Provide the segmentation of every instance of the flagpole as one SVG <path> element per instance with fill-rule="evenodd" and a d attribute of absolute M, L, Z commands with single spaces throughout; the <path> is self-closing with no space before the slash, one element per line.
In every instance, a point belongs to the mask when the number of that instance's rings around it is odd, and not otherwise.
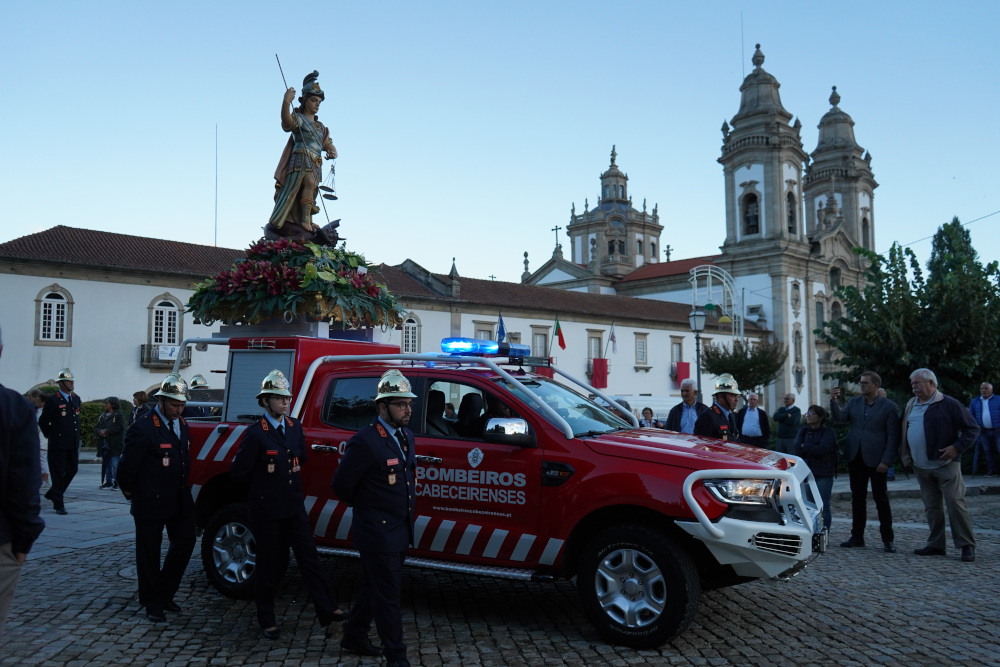
<path fill-rule="evenodd" d="M 607 354 L 608 348 L 614 335 L 614 321 L 612 321 L 609 337 L 604 350 L 604 358 L 607 358 Z"/>
<path fill-rule="evenodd" d="M 546 356 L 551 359 L 551 353 L 552 347 L 558 326 L 558 317 L 557 317 L 554 324 L 553 333 L 550 337 L 548 349 Z"/>

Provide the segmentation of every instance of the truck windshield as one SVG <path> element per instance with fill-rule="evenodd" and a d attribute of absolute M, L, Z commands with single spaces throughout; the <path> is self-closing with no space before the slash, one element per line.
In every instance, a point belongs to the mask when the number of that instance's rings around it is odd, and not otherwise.
<path fill-rule="evenodd" d="M 598 405 L 586 397 L 563 385 L 547 379 L 526 379 L 520 381 L 539 398 L 547 404 L 569 424 L 575 437 L 599 434 L 628 428 L 632 425 L 604 407 Z M 509 391 L 522 401 L 536 410 L 538 414 L 558 428 L 562 428 L 550 419 L 546 413 L 540 410 L 536 399 L 505 380 L 500 379 L 496 381 L 504 385 Z"/>

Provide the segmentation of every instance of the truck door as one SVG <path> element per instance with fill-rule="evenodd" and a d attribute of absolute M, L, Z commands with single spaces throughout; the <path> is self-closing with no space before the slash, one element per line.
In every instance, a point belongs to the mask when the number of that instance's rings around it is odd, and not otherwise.
<path fill-rule="evenodd" d="M 491 417 L 518 417 L 490 386 L 427 376 L 421 386 L 424 414 L 411 420 L 416 436 L 416 452 L 418 456 L 416 550 L 423 556 L 440 559 L 444 554 L 458 555 L 467 560 L 500 566 L 523 567 L 538 562 L 545 546 L 538 537 L 540 498 L 541 449 L 491 443 L 483 439 L 485 425 Z M 457 420 L 445 419 L 444 413 L 447 402 L 457 407 Z"/>
<path fill-rule="evenodd" d="M 305 407 L 303 423 L 308 458 L 303 477 L 306 495 L 305 502 L 318 544 L 350 547 L 349 533 L 352 516 L 351 508 L 335 497 L 330 484 L 348 440 L 360 429 L 372 423 L 376 416 L 374 400 L 380 374 L 327 378 L 326 383 L 315 392 L 316 399 Z"/>

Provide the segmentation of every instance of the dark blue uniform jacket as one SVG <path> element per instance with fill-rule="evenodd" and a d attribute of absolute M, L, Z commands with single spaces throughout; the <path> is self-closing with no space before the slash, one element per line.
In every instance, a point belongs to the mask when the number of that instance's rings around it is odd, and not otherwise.
<path fill-rule="evenodd" d="M 188 513 L 193 513 L 193 501 L 188 482 L 190 464 L 188 427 L 184 419 L 180 418 L 181 436 L 179 440 L 158 413 L 153 411 L 141 417 L 128 429 L 117 475 L 118 483 L 124 494 L 132 499 L 131 513 L 135 518 L 164 520 Z"/>
<path fill-rule="evenodd" d="M 80 434 L 80 398 L 75 394 L 71 394 L 68 402 L 61 392 L 57 392 L 47 399 L 38 422 L 39 427 L 47 439 L 49 450 L 70 450 L 78 447 Z"/>
<path fill-rule="evenodd" d="M 0 544 L 11 542 L 13 553 L 27 553 L 45 525 L 39 514 L 40 510 L 39 488 L 41 484 L 38 432 L 35 422 L 35 410 L 25 397 L 0 385 Z"/>
<path fill-rule="evenodd" d="M 236 455 L 231 466 L 231 474 L 234 481 L 246 485 L 249 489 L 250 515 L 256 520 L 276 520 L 291 517 L 304 510 L 304 491 L 299 469 L 307 457 L 301 422 L 284 416 L 284 436 L 280 435 L 266 418 L 262 417 L 259 421 L 249 426 L 244 432 Z"/>
<path fill-rule="evenodd" d="M 413 539 L 413 524 L 415 513 L 415 459 L 413 434 L 406 429 L 402 429 L 408 443 L 408 455 L 404 457 L 397 442 L 379 421 L 355 433 L 350 440 L 332 481 L 334 492 L 341 500 L 353 506 L 352 537 L 355 547 L 360 551 L 387 552 L 405 552 Z"/>

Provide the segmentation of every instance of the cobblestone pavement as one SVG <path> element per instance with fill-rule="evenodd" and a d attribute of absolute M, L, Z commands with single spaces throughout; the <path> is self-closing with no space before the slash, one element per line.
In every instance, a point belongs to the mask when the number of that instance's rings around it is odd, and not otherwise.
<path fill-rule="evenodd" d="M 918 557 L 911 553 L 927 536 L 920 499 L 893 497 L 898 554 L 883 554 L 874 517 L 868 526 L 868 548 L 844 549 L 836 546 L 849 533 L 849 501 L 838 496 L 834 502 L 835 519 L 831 550 L 791 582 L 761 581 L 705 594 L 693 625 L 678 638 L 656 650 L 639 651 L 605 645 L 583 617 L 572 583 L 534 584 L 408 569 L 404 572 L 404 630 L 413 664 L 435 665 L 873 665 L 1000 665 L 1000 611 L 1000 496 L 970 492 L 969 503 L 979 543 L 977 563 L 962 564 L 954 547 L 946 557 Z M 273 643 L 258 636 L 252 602 L 225 599 L 207 584 L 196 552 L 177 598 L 183 612 L 168 615 L 169 624 L 150 624 L 136 602 L 130 516 L 120 494 L 97 490 L 97 466 L 84 466 L 70 491 L 67 518 L 44 509 L 48 527 L 25 565 L 4 640 L 0 641 L 0 665 L 58 665 L 119 664 L 378 665 L 381 660 L 342 654 L 336 639 L 324 640 L 293 562 L 280 590 L 277 610 L 284 635 Z M 343 605 L 349 600 L 360 572 L 357 560 L 325 559 L 324 566 Z"/>

